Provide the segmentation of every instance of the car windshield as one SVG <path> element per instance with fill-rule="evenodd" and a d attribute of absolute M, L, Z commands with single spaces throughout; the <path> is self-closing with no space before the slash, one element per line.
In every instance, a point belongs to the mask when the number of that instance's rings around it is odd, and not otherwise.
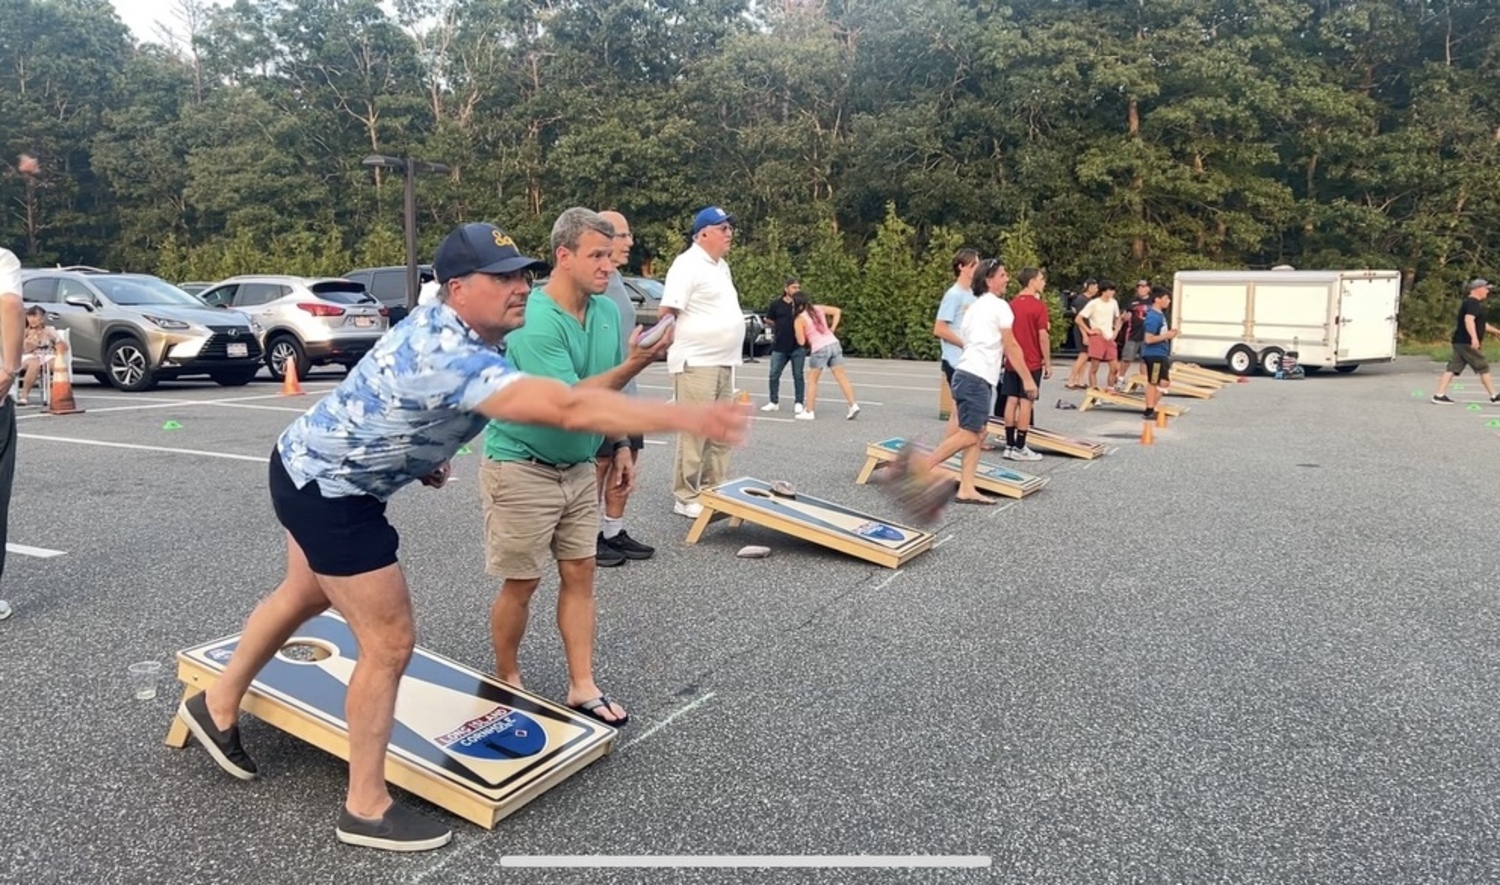
<path fill-rule="evenodd" d="M 205 307 L 204 301 L 158 278 L 146 276 L 92 276 L 89 280 L 114 303 L 122 306 L 167 305 L 190 307 Z"/>
<path fill-rule="evenodd" d="M 311 284 L 310 290 L 321 299 L 342 304 L 379 303 L 376 299 L 368 293 L 363 286 L 358 283 L 344 281 L 342 282 L 327 282 Z"/>
<path fill-rule="evenodd" d="M 649 278 L 641 277 L 634 281 L 637 287 L 641 289 L 645 294 L 648 300 L 655 302 L 660 301 L 664 293 L 664 287 L 661 281 Z"/>

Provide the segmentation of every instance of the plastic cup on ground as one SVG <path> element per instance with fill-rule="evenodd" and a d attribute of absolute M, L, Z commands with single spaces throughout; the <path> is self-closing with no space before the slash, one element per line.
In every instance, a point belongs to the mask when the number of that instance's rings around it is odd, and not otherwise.
<path fill-rule="evenodd" d="M 162 665 L 155 661 L 144 661 L 129 665 L 129 673 L 132 690 L 136 699 L 141 700 L 149 700 L 156 697 L 159 682 L 163 669 Z"/>

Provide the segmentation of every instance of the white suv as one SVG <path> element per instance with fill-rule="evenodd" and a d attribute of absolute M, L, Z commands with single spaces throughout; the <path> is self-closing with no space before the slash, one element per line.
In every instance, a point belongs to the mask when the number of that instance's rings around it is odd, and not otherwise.
<path fill-rule="evenodd" d="M 212 307 L 231 308 L 249 315 L 264 329 L 265 362 L 274 378 L 281 381 L 287 361 L 294 360 L 298 377 L 303 379 L 314 365 L 339 364 L 351 369 L 389 328 L 389 313 L 358 283 L 339 278 L 315 278 L 288 276 L 257 275 L 234 277 L 217 283 L 198 296 Z"/>

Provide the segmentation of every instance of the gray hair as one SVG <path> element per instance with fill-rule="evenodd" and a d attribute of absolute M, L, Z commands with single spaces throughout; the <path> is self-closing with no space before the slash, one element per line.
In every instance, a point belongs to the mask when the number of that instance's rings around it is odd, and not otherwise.
<path fill-rule="evenodd" d="M 612 223 L 594 211 L 583 207 L 572 207 L 561 213 L 554 224 L 551 234 L 551 246 L 554 253 L 561 248 L 576 252 L 583 233 L 592 230 L 613 241 L 615 229 Z"/>

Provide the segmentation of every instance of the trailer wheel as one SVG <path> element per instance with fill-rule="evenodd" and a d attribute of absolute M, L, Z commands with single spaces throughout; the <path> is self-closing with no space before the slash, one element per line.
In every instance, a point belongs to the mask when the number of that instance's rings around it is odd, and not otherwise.
<path fill-rule="evenodd" d="M 1238 375 L 1248 375 L 1253 371 L 1256 365 L 1256 358 L 1254 352 L 1248 347 L 1244 345 L 1237 345 L 1229 350 L 1225 358 L 1231 372 Z"/>
<path fill-rule="evenodd" d="M 1359 368 L 1359 364 L 1342 364 L 1334 367 L 1336 372 L 1343 374 L 1347 374 L 1352 373 Z"/>
<path fill-rule="evenodd" d="M 1258 358 L 1260 370 L 1263 374 L 1274 376 L 1279 369 L 1281 360 L 1284 352 L 1281 348 L 1271 347 L 1261 352 Z"/>

